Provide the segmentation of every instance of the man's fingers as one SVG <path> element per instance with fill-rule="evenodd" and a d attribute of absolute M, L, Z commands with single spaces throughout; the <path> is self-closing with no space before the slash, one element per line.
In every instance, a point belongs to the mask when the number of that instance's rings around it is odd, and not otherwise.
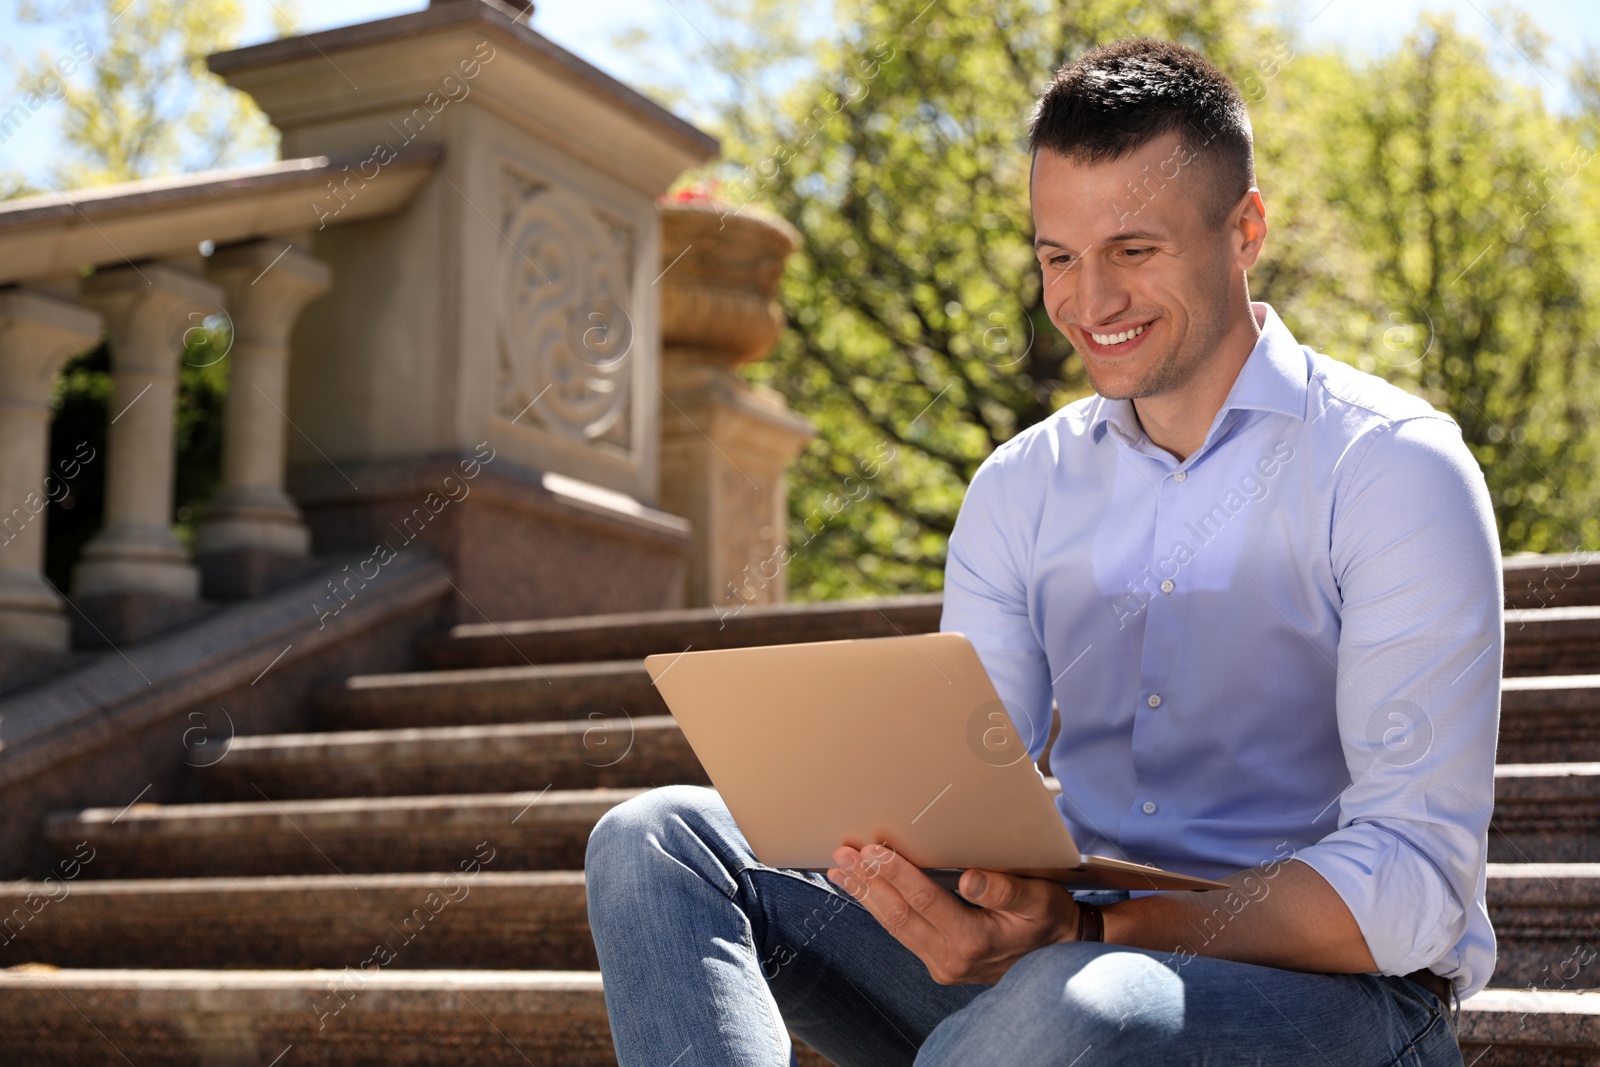
<path fill-rule="evenodd" d="M 863 865 L 876 872 L 875 880 L 887 887 L 892 886 L 901 900 L 932 925 L 946 931 L 957 929 L 973 922 L 972 914 L 919 868 L 890 849 L 871 844 L 861 851 Z"/>
<path fill-rule="evenodd" d="M 939 934 L 943 928 L 971 920 L 968 909 L 961 906 L 917 867 L 896 854 L 892 849 L 879 845 L 869 845 L 858 851 L 845 846 L 835 851 L 834 858 L 840 875 L 831 870 L 828 876 L 861 903 L 889 929 L 904 940 L 906 932 L 915 929 L 917 939 Z"/>
<path fill-rule="evenodd" d="M 1061 939 L 1060 932 L 1076 918 L 1071 896 L 1055 883 L 979 870 L 965 871 L 959 884 L 961 895 L 979 908 L 964 907 L 915 865 L 876 844 L 859 851 L 847 846 L 836 850 L 827 876 L 866 908 L 888 932 L 920 958 L 935 981 L 944 984 L 994 980 L 1012 960 L 1042 944 Z"/>
<path fill-rule="evenodd" d="M 1042 935 L 1045 942 L 1058 940 L 1075 932 L 1078 919 L 1078 908 L 1070 893 L 1058 884 L 1041 879 L 973 869 L 964 872 L 959 886 L 962 897 L 983 909 L 978 914 L 992 918 L 1003 928 L 1038 928 L 1048 931 Z M 1007 935 L 999 934 L 1004 941 Z"/>
<path fill-rule="evenodd" d="M 858 902 L 863 903 L 871 890 L 870 882 L 862 876 L 857 856 L 852 849 L 848 858 L 844 854 L 845 850 L 842 849 L 835 853 L 834 861 L 837 866 L 828 869 L 826 874 L 830 881 L 837 885 Z"/>
<path fill-rule="evenodd" d="M 895 887 L 907 904 L 920 913 L 931 917 L 936 914 L 941 903 L 955 904 L 948 900 L 948 895 L 921 870 L 891 851 L 884 850 L 879 846 L 870 846 L 863 853 L 865 861 L 878 864 L 879 877 Z"/>
<path fill-rule="evenodd" d="M 828 878 L 842 888 L 861 904 L 893 935 L 916 952 L 936 935 L 919 911 L 908 903 L 897 887 L 884 876 L 884 869 L 895 856 L 887 850 L 879 849 L 866 856 L 853 849 L 841 848 L 834 853 L 834 860 L 841 866 L 828 870 Z"/>
<path fill-rule="evenodd" d="M 971 869 L 963 873 L 958 885 L 962 897 L 972 903 L 991 910 L 1025 912 L 1037 901 L 1037 894 L 1030 891 L 1037 888 L 1037 879 L 1020 878 L 996 872 Z"/>
<path fill-rule="evenodd" d="M 865 902 L 880 874 L 883 858 L 865 859 L 860 850 L 842 845 L 832 854 L 835 866 L 827 871 L 828 878 L 843 889 L 859 902 Z M 891 856 L 893 850 L 884 850 Z"/>

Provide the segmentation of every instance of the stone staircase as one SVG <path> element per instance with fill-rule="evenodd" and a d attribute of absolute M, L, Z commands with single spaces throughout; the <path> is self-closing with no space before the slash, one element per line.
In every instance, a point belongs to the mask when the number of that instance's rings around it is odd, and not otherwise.
<path fill-rule="evenodd" d="M 582 859 L 588 829 L 605 810 L 653 785 L 706 779 L 642 669 L 641 657 L 654 652 L 921 632 L 938 628 L 938 597 L 718 612 L 714 609 L 463 626 L 420 643 L 415 672 L 352 677 L 314 700 L 319 732 L 236 738 L 223 759 L 194 773 L 192 803 L 55 812 L 42 829 L 61 860 L 50 879 L 0 884 L 0 1062 L 24 1064 L 257 1067 L 327 1064 L 614 1064 L 584 906 Z M 1494 988 L 1465 1005 L 1461 1042 L 1473 1066 L 1600 1063 L 1600 565 L 1554 567 L 1550 560 L 1507 561 L 1507 662 L 1488 901 L 1502 944 Z"/>

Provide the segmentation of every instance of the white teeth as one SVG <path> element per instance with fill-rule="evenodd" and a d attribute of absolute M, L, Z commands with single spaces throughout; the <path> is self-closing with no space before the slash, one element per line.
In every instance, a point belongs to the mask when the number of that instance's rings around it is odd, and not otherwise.
<path fill-rule="evenodd" d="M 1090 335 L 1098 344 L 1109 345 L 1119 344 L 1138 336 L 1148 328 L 1148 323 L 1133 330 L 1110 335 L 1104 335 L 1091 333 Z"/>

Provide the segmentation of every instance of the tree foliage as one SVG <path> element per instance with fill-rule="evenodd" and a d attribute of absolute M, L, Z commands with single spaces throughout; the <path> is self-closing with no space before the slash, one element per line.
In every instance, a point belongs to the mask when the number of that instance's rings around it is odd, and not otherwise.
<path fill-rule="evenodd" d="M 1393 52 L 1366 60 L 1305 46 L 1249 0 L 1199 0 L 1153 5 L 1126 0 L 840 0 L 835 36 L 815 49 L 812 72 L 777 95 L 749 92 L 723 107 L 717 126 L 725 157 L 693 180 L 714 179 L 732 206 L 761 205 L 783 214 L 805 237 L 780 292 L 791 326 L 771 357 L 748 373 L 780 390 L 821 432 L 799 461 L 792 492 L 790 588 L 808 598 L 941 587 L 944 544 L 971 473 L 996 446 L 1090 390 L 1079 363 L 1042 309 L 1027 190 L 1026 124 L 1035 95 L 1054 70 L 1093 44 L 1141 32 L 1178 40 L 1202 50 L 1235 78 L 1251 105 L 1260 180 L 1272 229 L 1265 258 L 1251 277 L 1254 297 L 1271 301 L 1304 343 L 1395 381 L 1453 415 L 1486 471 L 1506 551 L 1600 547 L 1593 378 L 1595 212 L 1580 209 L 1595 198 L 1594 62 L 1574 74 L 1583 114 L 1560 116 L 1507 71 L 1488 43 L 1443 18 L 1425 17 Z M 749 87 L 769 83 L 736 65 L 760 61 L 743 27 L 699 57 Z M 1540 40 L 1533 24 L 1500 10 L 1495 16 L 1521 48 L 1517 61 L 1536 62 Z M 868 481 L 861 465 L 888 449 L 894 458 Z M 871 492 L 851 495 L 844 488 L 853 473 Z"/>
<path fill-rule="evenodd" d="M 28 0 L 19 6 L 19 22 L 53 28 L 53 43 L 25 57 L 8 48 L 7 66 L 15 72 L 15 89 L 53 101 L 59 117 L 63 151 L 45 180 L 62 189 L 104 184 L 273 157 L 278 134 L 249 97 L 233 90 L 205 68 L 206 55 L 235 45 L 246 15 L 243 0 L 59 0 L 53 3 Z M 275 7 L 280 30 L 287 30 L 289 15 Z"/>
<path fill-rule="evenodd" d="M 1533 92 L 1497 71 L 1485 42 L 1462 32 L 1450 19 L 1426 16 L 1393 54 L 1371 62 L 1326 64 L 1321 78 L 1303 77 L 1300 93 L 1322 95 L 1323 105 L 1300 99 L 1276 123 L 1312 116 L 1320 148 L 1305 154 L 1300 196 L 1311 190 L 1326 198 L 1313 247 L 1275 258 L 1264 273 L 1308 343 L 1423 396 L 1456 419 L 1487 477 L 1505 549 L 1547 551 L 1597 545 L 1595 451 L 1596 290 L 1584 277 L 1597 232 L 1579 206 L 1600 136 L 1590 117 L 1552 115 Z M 1382 91 L 1329 95 L 1343 83 L 1382 86 Z"/>

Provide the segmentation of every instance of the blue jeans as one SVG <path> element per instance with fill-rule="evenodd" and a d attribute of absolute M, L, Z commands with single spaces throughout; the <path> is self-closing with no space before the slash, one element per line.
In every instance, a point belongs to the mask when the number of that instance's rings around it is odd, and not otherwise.
<path fill-rule="evenodd" d="M 715 791 L 701 787 L 673 786 L 653 790 L 608 812 L 590 836 L 586 861 L 588 908 L 620 1067 L 783 1067 L 794 1063 L 789 1030 L 840 1067 L 1001 1064 L 1031 1067 L 1312 1064 L 1339 1067 L 1443 1067 L 1462 1063 L 1445 1006 L 1430 992 L 1405 978 L 1369 974 L 1324 975 L 1098 943 L 1053 944 L 1028 954 L 993 985 L 943 986 L 860 905 L 820 874 L 770 868 L 758 863 Z"/>

